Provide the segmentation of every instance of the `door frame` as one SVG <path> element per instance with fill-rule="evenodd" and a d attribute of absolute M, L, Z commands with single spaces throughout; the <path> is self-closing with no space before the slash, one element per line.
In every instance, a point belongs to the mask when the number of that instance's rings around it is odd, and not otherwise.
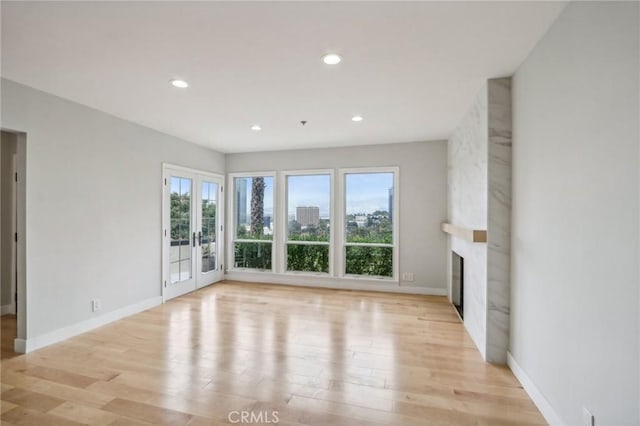
<path fill-rule="evenodd" d="M 168 271 L 168 264 L 166 261 L 169 255 L 167 248 L 166 240 L 169 236 L 170 220 L 166 203 L 168 186 L 168 173 L 179 171 L 195 175 L 192 189 L 193 197 L 198 189 L 198 177 L 202 176 L 220 180 L 222 186 L 219 188 L 218 207 L 222 202 L 222 208 L 217 208 L 218 216 L 218 220 L 221 227 L 224 223 L 225 202 L 224 195 L 225 176 L 221 174 L 163 162 L 162 165 L 161 195 L 162 193 L 161 212 L 161 227 L 160 231 L 161 239 L 161 291 L 163 303 L 167 301 L 167 293 L 166 288 L 170 279 Z M 218 255 L 218 262 L 222 265 L 225 254 L 224 231 L 220 230 L 216 243 Z M 197 283 L 196 270 L 194 265 L 194 279 L 195 285 L 194 291 L 200 288 Z M 224 268 L 221 275 L 224 278 Z M 195 209 L 192 217 L 196 216 Z M 194 264 L 198 262 L 194 259 Z"/>
<path fill-rule="evenodd" d="M 17 297 L 18 275 L 18 242 L 16 239 L 12 239 L 10 258 L 11 289 L 11 314 L 17 314 Z M 18 193 L 18 179 L 12 179 L 11 191 L 11 206 L 12 210 L 11 215 L 11 230 L 14 235 L 18 233 L 17 225 L 18 223 L 18 201 L 17 197 Z M 16 153 L 12 154 L 11 171 L 12 178 L 18 173 L 18 163 L 17 144 L 19 143 L 16 137 Z"/>
<path fill-rule="evenodd" d="M 28 304 L 27 263 L 26 248 L 27 236 L 26 211 L 27 151 L 27 133 L 20 130 L 0 127 L 1 131 L 14 134 L 16 138 L 16 152 L 13 173 L 17 173 L 17 179 L 14 183 L 14 205 L 16 210 L 14 214 L 14 230 L 17 234 L 17 240 L 14 244 L 15 258 L 11 261 L 15 283 L 15 292 L 12 296 L 12 302 L 17 313 L 17 324 L 16 337 L 14 341 L 14 352 L 25 353 L 27 349 L 27 316 Z M 17 305 L 14 301 L 17 296 Z"/>

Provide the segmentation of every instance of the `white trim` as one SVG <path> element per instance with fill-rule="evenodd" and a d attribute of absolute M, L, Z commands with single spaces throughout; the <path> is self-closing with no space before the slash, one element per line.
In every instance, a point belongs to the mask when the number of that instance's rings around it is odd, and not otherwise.
<path fill-rule="evenodd" d="M 366 243 L 356 242 L 345 242 L 344 245 L 347 246 L 352 246 L 373 247 L 386 247 L 393 248 L 394 246 L 393 244 L 383 243 Z"/>
<path fill-rule="evenodd" d="M 17 133 L 17 144 L 16 148 L 17 156 L 16 172 L 18 173 L 18 181 L 16 185 L 16 214 L 18 239 L 16 251 L 17 260 L 16 264 L 17 270 L 17 287 L 16 292 L 18 299 L 16 310 L 17 314 L 17 328 L 16 333 L 18 338 L 27 338 L 27 324 L 30 306 L 28 306 L 29 292 L 27 281 L 27 241 L 28 233 L 26 223 L 27 213 L 27 208 L 26 203 L 28 171 L 27 166 L 27 133 Z"/>
<path fill-rule="evenodd" d="M 319 245 L 330 246 L 331 243 L 328 241 L 315 241 L 297 240 L 294 240 L 290 241 L 286 241 L 284 245 L 285 245 L 285 247 L 288 245 Z"/>
<path fill-rule="evenodd" d="M 2 305 L 0 308 L 0 315 L 13 314 L 15 314 L 15 308 L 14 303 L 10 303 L 12 304 Z"/>
<path fill-rule="evenodd" d="M 19 353 L 26 353 L 26 340 L 24 339 L 17 338 L 15 339 L 14 340 L 14 352 Z"/>
<path fill-rule="evenodd" d="M 514 375 L 522 385 L 524 389 L 537 407 L 547 422 L 552 426 L 556 425 L 561 426 L 566 424 L 557 413 L 549 402 L 526 373 L 519 365 L 513 357 L 510 352 L 507 352 L 507 363 Z"/>
<path fill-rule="evenodd" d="M 14 177 L 17 172 L 18 167 L 17 150 L 17 136 L 16 138 L 16 151 L 12 156 L 10 175 L 11 183 L 11 234 L 12 236 L 18 232 L 17 226 L 18 220 L 18 209 L 17 204 L 18 182 Z M 14 237 L 12 240 L 10 258 L 10 301 L 11 309 L 10 313 L 15 314 L 16 312 L 17 277 L 18 249 L 18 244 Z"/>
<path fill-rule="evenodd" d="M 62 341 L 129 316 L 152 308 L 162 304 L 162 296 L 157 296 L 117 309 L 106 314 L 70 325 L 36 337 L 25 339 L 15 339 L 14 344 L 14 351 L 21 353 L 27 353 Z"/>
<path fill-rule="evenodd" d="M 406 285 L 400 285 L 396 282 L 389 279 L 378 279 L 354 277 L 342 277 L 338 278 L 325 275 L 315 275 L 304 273 L 286 273 L 282 274 L 256 271 L 247 271 L 235 270 L 227 272 L 225 279 L 235 281 L 239 281 L 263 283 L 287 285 L 305 287 L 317 287 L 344 290 L 356 290 L 411 294 L 425 295 L 446 296 L 447 292 L 446 288 L 433 288 L 414 285 L 410 286 Z"/>

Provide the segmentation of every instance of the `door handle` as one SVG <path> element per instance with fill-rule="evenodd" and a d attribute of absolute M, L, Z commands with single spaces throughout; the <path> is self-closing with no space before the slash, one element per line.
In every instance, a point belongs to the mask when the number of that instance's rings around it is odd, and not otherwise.
<path fill-rule="evenodd" d="M 202 244 L 202 234 L 200 230 L 198 233 L 198 245 L 201 246 Z"/>
<path fill-rule="evenodd" d="M 197 233 L 193 232 L 193 237 L 192 242 L 194 248 L 196 245 L 196 234 Z"/>

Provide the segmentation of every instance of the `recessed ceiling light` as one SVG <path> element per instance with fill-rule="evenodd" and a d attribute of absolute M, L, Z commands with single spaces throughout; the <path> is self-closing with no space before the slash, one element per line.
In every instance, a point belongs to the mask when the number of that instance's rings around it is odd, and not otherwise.
<path fill-rule="evenodd" d="M 251 125 L 251 130 L 258 131 L 262 130 L 261 126 L 259 125 L 253 125 L 252 127 Z"/>
<path fill-rule="evenodd" d="M 323 62 L 328 65 L 335 65 L 341 62 L 342 58 L 339 55 L 331 53 L 327 54 L 322 57 Z"/>
<path fill-rule="evenodd" d="M 356 115 L 352 117 L 352 121 L 357 122 L 361 122 L 363 119 L 363 117 L 359 115 Z"/>
<path fill-rule="evenodd" d="M 181 88 L 185 88 L 189 87 L 189 85 L 186 81 L 178 79 L 174 79 L 170 80 L 170 82 L 174 87 Z"/>

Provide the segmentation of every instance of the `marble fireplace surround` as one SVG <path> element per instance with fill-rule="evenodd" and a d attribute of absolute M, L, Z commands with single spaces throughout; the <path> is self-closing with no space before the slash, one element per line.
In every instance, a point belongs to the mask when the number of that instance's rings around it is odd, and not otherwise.
<path fill-rule="evenodd" d="M 512 125 L 511 112 L 511 78 L 489 79 L 448 141 L 448 221 L 441 226 L 448 235 L 450 253 L 454 251 L 464 258 L 464 324 L 485 360 L 494 363 L 506 364 L 509 340 L 510 282 L 510 245 Z M 452 294 L 451 257 L 449 253 L 447 269 L 449 298 Z M 475 235 L 484 235 L 484 240 L 468 238 Z"/>

